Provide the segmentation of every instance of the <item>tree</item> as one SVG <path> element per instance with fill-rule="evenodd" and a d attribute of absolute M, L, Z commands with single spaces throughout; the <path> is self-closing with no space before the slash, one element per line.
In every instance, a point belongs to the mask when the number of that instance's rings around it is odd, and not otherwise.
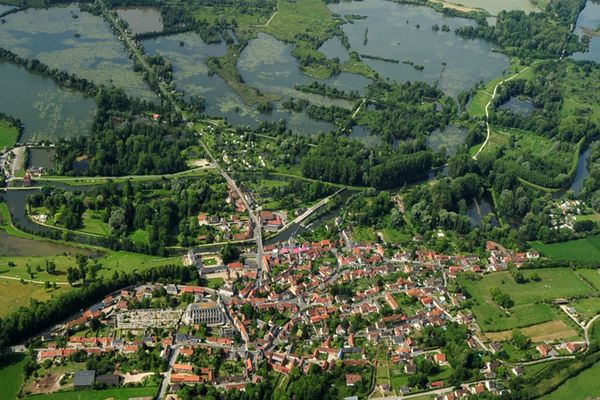
<path fill-rule="evenodd" d="M 222 247 L 220 253 L 224 264 L 227 264 L 238 260 L 241 253 L 240 249 L 238 247 L 228 244 L 226 246 Z"/>
<path fill-rule="evenodd" d="M 530 342 L 530 339 L 526 336 L 522 334 L 520 330 L 516 329 L 512 331 L 512 341 L 514 345 L 518 348 L 522 350 L 526 350 L 529 346 Z"/>
<path fill-rule="evenodd" d="M 67 270 L 67 279 L 69 284 L 72 285 L 78 280 L 80 279 L 80 272 L 79 270 L 72 267 L 69 267 Z"/>
<path fill-rule="evenodd" d="M 56 265 L 54 261 L 52 260 L 46 260 L 46 272 L 49 274 L 54 275 L 56 272 Z"/>

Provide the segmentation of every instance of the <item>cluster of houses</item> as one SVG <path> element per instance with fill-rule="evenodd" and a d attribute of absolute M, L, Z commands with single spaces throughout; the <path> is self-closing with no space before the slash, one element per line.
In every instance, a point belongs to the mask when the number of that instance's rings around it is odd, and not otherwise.
<path fill-rule="evenodd" d="M 570 200 L 566 199 L 555 203 L 549 215 L 551 219 L 552 228 L 558 230 L 566 229 L 567 230 L 573 231 L 576 220 L 578 215 L 582 215 L 585 209 L 585 203 L 580 200 Z"/>
<path fill-rule="evenodd" d="M 510 265 L 514 265 L 519 268 L 529 261 L 539 259 L 540 255 L 538 251 L 532 250 L 526 252 L 516 253 L 508 250 L 496 242 L 488 241 L 486 245 L 486 250 L 490 252 L 489 262 L 487 270 L 489 272 L 494 272 L 506 270 Z"/>
<path fill-rule="evenodd" d="M 53 339 L 38 354 L 38 360 L 64 358 L 81 350 L 91 355 L 109 351 L 118 351 L 124 354 L 136 352 L 143 346 L 150 347 L 160 346 L 162 356 L 169 357 L 176 348 L 179 354 L 170 372 L 170 381 L 174 390 L 182 385 L 204 382 L 231 389 L 243 388 L 246 383 L 260 381 L 256 366 L 265 360 L 276 372 L 287 375 L 295 368 L 306 372 L 313 364 L 330 371 L 340 365 L 369 368 L 375 365 L 367 350 L 383 344 L 389 349 L 389 361 L 406 375 L 417 373 L 417 360 L 425 357 L 442 368 L 449 368 L 447 357 L 442 351 L 421 348 L 416 339 L 426 327 L 444 327 L 450 322 L 467 325 L 474 336 L 479 331 L 471 313 L 462 309 L 460 304 L 466 300 L 464 294 L 447 292 L 447 283 L 461 272 L 481 273 L 500 270 L 511 263 L 520 265 L 539 256 L 536 252 L 513 254 L 494 242 L 488 242 L 489 264 L 474 255 L 453 256 L 425 250 L 406 252 L 401 249 L 391 254 L 378 244 L 348 243 L 341 234 L 338 239 L 309 242 L 293 241 L 264 246 L 262 263 L 267 277 L 261 285 L 256 284 L 257 267 L 246 260 L 226 265 L 203 266 L 203 254 L 187 253 L 185 264 L 205 272 L 228 274 L 224 285 L 216 290 L 198 286 L 167 284 L 146 284 L 114 293 L 64 326 L 76 327 L 95 319 L 122 332 L 133 331 L 143 335 L 132 340 L 116 337 L 70 337 L 60 348 Z M 196 365 L 192 362 L 195 351 L 218 351 L 228 360 L 240 366 L 235 374 L 223 375 L 207 365 Z M 444 394 L 441 399 L 456 399 L 485 391 L 496 391 L 494 364 L 481 371 L 486 380 Z M 163 296 L 186 296 L 186 303 L 175 308 L 139 309 L 139 303 L 158 295 Z M 541 358 L 581 351 L 583 344 L 574 342 L 553 346 L 542 344 L 537 347 Z M 488 347 L 475 337 L 470 337 L 466 343 L 470 348 L 498 353 L 502 345 L 495 343 Z M 356 387 L 364 383 L 361 375 L 348 373 L 345 377 L 347 387 Z M 448 381 L 429 382 L 430 389 L 448 386 Z M 167 335 L 159 338 L 147 332 L 160 327 Z M 209 327 L 209 336 L 195 336 L 202 326 Z M 267 220 L 282 217 L 275 213 L 264 213 L 259 216 Z M 415 389 L 403 387 L 395 389 L 405 394 Z M 358 318 L 364 322 L 358 327 L 349 322 Z M 523 373 L 518 368 L 511 372 L 517 375 Z"/>

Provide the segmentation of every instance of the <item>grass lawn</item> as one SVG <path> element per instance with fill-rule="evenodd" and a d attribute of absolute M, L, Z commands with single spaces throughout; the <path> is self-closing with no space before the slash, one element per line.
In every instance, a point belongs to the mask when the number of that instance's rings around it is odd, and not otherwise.
<path fill-rule="evenodd" d="M 599 270 L 593 269 L 581 268 L 576 271 L 579 275 L 591 283 L 591 285 L 595 287 L 596 289 L 600 291 L 600 274 Z"/>
<path fill-rule="evenodd" d="M 123 387 L 122 388 L 94 391 L 96 390 L 92 390 L 64 392 L 58 392 L 50 394 L 33 396 L 27 397 L 27 399 L 36 400 L 104 400 L 110 398 L 114 400 L 127 400 L 131 398 L 148 396 L 153 397 L 158 393 L 158 387 L 138 387 L 131 388 Z"/>
<path fill-rule="evenodd" d="M 25 363 L 25 357 L 22 355 L 8 355 L 0 358 L 0 398 L 8 400 L 16 399 L 24 378 L 23 371 L 23 366 Z"/>
<path fill-rule="evenodd" d="M 396 244 L 397 243 L 406 243 L 412 239 L 412 235 L 403 232 L 393 228 L 384 228 L 382 231 L 383 237 L 386 243 Z"/>
<path fill-rule="evenodd" d="M 0 150 L 4 148 L 10 148 L 14 146 L 18 138 L 18 132 L 17 128 L 11 125 L 5 120 L 0 120 Z"/>
<path fill-rule="evenodd" d="M 147 244 L 148 242 L 148 232 L 142 229 L 138 229 L 136 230 L 130 234 L 130 238 L 134 243 L 139 244 Z"/>
<path fill-rule="evenodd" d="M 599 394 L 599 389 L 598 376 L 600 376 L 600 363 L 596 363 L 591 367 L 583 371 L 560 386 L 555 391 L 544 397 L 545 400 L 569 400 L 593 398 Z"/>
<path fill-rule="evenodd" d="M 530 244 L 531 246 L 551 259 L 577 261 L 600 261 L 600 235 L 595 235 L 586 238 L 551 244 L 545 244 L 538 241 L 532 242 Z"/>
<path fill-rule="evenodd" d="M 376 238 L 374 230 L 372 227 L 354 227 L 352 231 L 353 240 L 360 243 L 361 242 L 370 242 L 375 241 Z"/>
<path fill-rule="evenodd" d="M 108 225 L 90 210 L 86 210 L 82 217 L 83 227 L 77 231 L 79 231 L 98 235 L 107 236 L 110 234 L 109 230 Z"/>
<path fill-rule="evenodd" d="M 517 284 L 507 271 L 486 275 L 480 280 L 471 281 L 460 276 L 459 281 L 471 296 L 475 302 L 472 308 L 482 329 L 486 331 L 499 331 L 508 330 L 518 327 L 524 327 L 554 320 L 558 318 L 558 312 L 549 305 L 537 302 L 563 297 L 568 298 L 583 295 L 593 295 L 598 293 L 589 288 L 577 275 L 573 270 L 565 268 L 551 268 L 536 271 L 540 277 L 542 281 Z M 490 292 L 492 288 L 498 288 L 503 292 L 509 295 L 516 304 L 510 309 L 508 314 L 492 301 Z M 525 270 L 525 278 L 529 275 Z"/>
<path fill-rule="evenodd" d="M 589 320 L 600 313 L 600 298 L 595 298 L 586 298 L 577 300 L 573 305 L 579 314 L 584 317 L 587 322 Z"/>

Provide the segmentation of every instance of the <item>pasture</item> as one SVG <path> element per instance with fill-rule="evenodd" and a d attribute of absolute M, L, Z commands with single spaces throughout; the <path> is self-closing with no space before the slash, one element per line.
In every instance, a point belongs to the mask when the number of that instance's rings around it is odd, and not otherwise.
<path fill-rule="evenodd" d="M 559 260 L 578 261 L 600 261 L 600 235 L 586 237 L 586 238 L 551 244 L 545 244 L 537 241 L 529 243 L 532 247 L 551 259 Z"/>
<path fill-rule="evenodd" d="M 542 280 L 536 282 L 532 281 L 522 284 L 517 284 L 508 272 L 500 272 L 486 275 L 480 280 L 469 280 L 463 276 L 459 277 L 459 282 L 474 301 L 472 309 L 483 331 L 494 332 L 509 330 L 519 327 L 526 327 L 559 319 L 559 311 L 553 308 L 550 304 L 542 303 L 544 301 L 552 301 L 557 298 L 568 298 L 579 296 L 595 295 L 599 293 L 586 285 L 573 270 L 565 268 L 551 268 L 535 271 Z M 508 310 L 504 310 L 493 301 L 490 291 L 494 288 L 498 288 L 504 293 L 508 294 L 516 304 Z M 523 273 L 527 279 L 533 272 L 524 270 Z"/>
<path fill-rule="evenodd" d="M 23 367 L 25 363 L 25 357 L 22 355 L 11 355 L 0 358 L 0 398 L 9 400 L 12 399 L 16 399 L 20 388 L 24 378 L 23 371 Z"/>

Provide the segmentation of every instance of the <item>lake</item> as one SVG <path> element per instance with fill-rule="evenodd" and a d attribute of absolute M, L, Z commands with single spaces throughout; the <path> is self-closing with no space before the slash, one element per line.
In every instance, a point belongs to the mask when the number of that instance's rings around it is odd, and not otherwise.
<path fill-rule="evenodd" d="M 29 72 L 23 68 L 6 62 L 0 62 L 0 111 L 22 120 L 25 126 L 24 133 L 20 139 L 22 143 L 35 140 L 46 139 L 55 140 L 59 138 L 71 137 L 90 133 L 96 106 L 95 100 L 78 92 L 62 89 L 50 79 Z"/>
<path fill-rule="evenodd" d="M 469 89 L 480 81 L 486 82 L 502 74 L 509 64 L 509 59 L 504 55 L 493 51 L 494 45 L 484 40 L 464 40 L 453 33 L 457 27 L 475 24 L 470 19 L 446 17 L 430 8 L 399 4 L 383 0 L 364 0 L 366 1 L 330 4 L 329 8 L 339 15 L 356 14 L 368 17 L 341 26 L 350 41 L 351 49 L 360 54 L 397 59 L 401 63 L 393 63 L 365 58 L 364 61 L 382 76 L 399 82 L 412 81 L 424 81 L 434 85 L 437 81 L 440 88 L 450 95 L 455 96 L 461 91 Z M 434 23 L 440 27 L 445 24 L 450 28 L 451 32 L 432 31 Z M 326 55 L 330 58 L 339 57 L 340 48 L 335 48 Z M 407 61 L 426 67 L 421 72 L 402 61 Z M 364 35 L 368 28 L 368 42 L 364 45 Z M 328 45 L 326 49 L 331 49 L 333 45 Z M 447 65 L 443 67 L 444 61 Z"/>
<path fill-rule="evenodd" d="M 151 32 L 159 32 L 163 30 L 164 26 L 162 20 L 160 10 L 156 7 L 140 6 L 120 8 L 115 9 L 119 17 L 127 22 L 132 33 L 137 34 Z"/>
<path fill-rule="evenodd" d="M 239 57 L 237 67 L 245 82 L 265 92 L 269 92 L 288 97 L 304 98 L 315 104 L 328 106 L 335 105 L 349 109 L 353 107 L 348 101 L 328 98 L 323 96 L 304 93 L 294 89 L 296 84 L 309 84 L 316 80 L 301 72 L 297 61 L 292 55 L 293 47 L 267 34 L 259 33 L 257 38 L 250 41 Z M 358 90 L 361 94 L 370 81 L 361 75 L 342 73 L 322 82 L 345 91 Z"/>
<path fill-rule="evenodd" d="M 584 35 L 584 28 L 595 30 L 600 27 L 600 3 L 596 3 L 591 1 L 587 1 L 586 6 L 582 12 L 579 15 L 577 22 L 575 31 L 580 37 Z M 582 53 L 576 53 L 572 55 L 572 58 L 576 60 L 590 60 L 600 63 L 600 36 L 595 36 L 591 38 L 588 52 Z"/>
<path fill-rule="evenodd" d="M 6 23 L 0 26 L 0 46 L 26 58 L 36 58 L 51 67 L 70 72 L 99 84 L 110 84 L 125 89 L 128 94 L 154 100 L 156 95 L 148 88 L 141 75 L 133 71 L 133 63 L 128 57 L 123 44 L 113 35 L 108 24 L 101 17 L 80 11 L 76 5 L 71 4 L 67 6 L 53 7 L 46 9 L 30 9 L 5 16 Z"/>
<path fill-rule="evenodd" d="M 234 126 L 246 125 L 255 128 L 262 121 L 271 121 L 276 122 L 282 119 L 288 120 L 288 126 L 293 130 L 299 133 L 308 134 L 323 131 L 329 131 L 335 127 L 327 123 L 311 120 L 303 113 L 292 113 L 283 109 L 279 104 L 275 104 L 275 108 L 270 114 L 261 114 L 253 107 L 247 106 L 223 79 L 217 75 L 209 76 L 206 62 L 209 57 L 217 57 L 225 55 L 227 50 L 225 43 L 215 44 L 207 44 L 203 42 L 199 35 L 192 33 L 184 33 L 175 35 L 150 39 L 143 41 L 144 48 L 148 54 L 159 54 L 172 62 L 174 69 L 174 80 L 179 90 L 183 90 L 185 97 L 200 95 L 206 99 L 206 114 L 215 117 L 224 117 Z M 296 64 L 287 66 L 293 68 Z"/>

